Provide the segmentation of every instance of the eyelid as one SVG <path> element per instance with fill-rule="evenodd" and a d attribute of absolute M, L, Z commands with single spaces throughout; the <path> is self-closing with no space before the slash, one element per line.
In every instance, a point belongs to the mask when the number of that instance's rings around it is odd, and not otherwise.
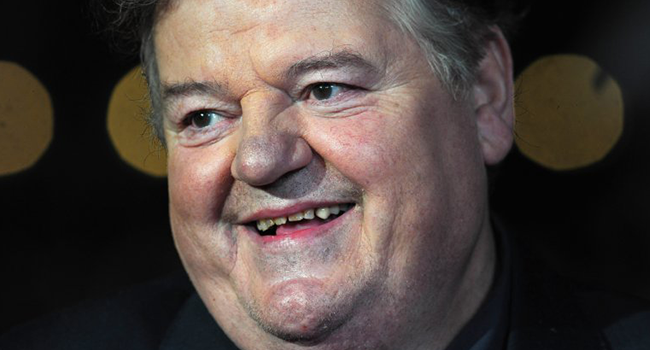
<path fill-rule="evenodd" d="M 191 111 L 185 114 L 183 118 L 179 121 L 178 130 L 177 132 L 179 136 L 181 144 L 190 147 L 200 146 L 218 141 L 227 136 L 240 121 L 239 116 L 234 116 L 216 109 L 209 108 L 205 108 Z M 218 116 L 212 117 L 217 120 L 212 120 L 208 126 L 202 128 L 193 126 L 192 116 L 202 112 L 213 113 Z"/>
<path fill-rule="evenodd" d="M 195 96 L 186 96 L 175 101 L 166 107 L 171 120 L 176 124 L 180 123 L 180 120 L 186 118 L 186 116 L 194 112 L 211 110 L 225 116 L 230 116 L 238 114 L 238 106 L 231 102 L 219 99 L 213 96 L 197 95 Z"/>
<path fill-rule="evenodd" d="M 307 85 L 303 90 L 299 98 L 304 101 L 311 101 L 316 104 L 325 104 L 337 102 L 340 95 L 344 94 L 348 92 L 364 91 L 364 88 L 349 84 L 327 81 L 322 81 Z M 319 85 L 328 85 L 326 84 L 337 86 L 344 90 L 330 99 L 322 100 L 317 100 L 313 98 L 309 98 L 313 90 L 313 88 Z"/>
<path fill-rule="evenodd" d="M 209 132 L 214 129 L 217 129 L 223 126 L 222 124 L 228 121 L 232 121 L 237 119 L 241 116 L 237 115 L 232 115 L 217 109 L 208 108 L 204 109 L 200 109 L 189 112 L 180 120 L 179 131 L 182 132 L 186 131 L 191 132 L 197 134 L 205 133 Z M 217 120 L 211 122 L 211 124 L 207 126 L 202 128 L 196 127 L 192 125 L 193 123 L 191 118 L 198 113 L 212 113 L 216 115 L 215 117 Z"/>
<path fill-rule="evenodd" d="M 191 126 L 192 124 L 191 118 L 195 115 L 199 113 L 213 113 L 223 117 L 223 114 L 213 109 L 201 109 L 197 110 L 194 110 L 187 113 L 183 116 L 180 122 L 181 123 L 185 126 Z"/>

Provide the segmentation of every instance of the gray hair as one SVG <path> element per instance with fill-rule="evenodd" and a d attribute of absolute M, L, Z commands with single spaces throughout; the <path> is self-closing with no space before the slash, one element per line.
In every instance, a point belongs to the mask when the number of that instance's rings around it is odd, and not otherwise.
<path fill-rule="evenodd" d="M 384 2 L 389 17 L 405 33 L 412 36 L 423 51 L 431 68 L 447 90 L 456 99 L 462 99 L 467 96 L 474 80 L 477 66 L 484 54 L 484 39 L 490 33 L 489 26 L 481 22 L 476 13 L 473 13 L 471 8 L 458 6 L 449 1 L 402 0 Z"/>
<path fill-rule="evenodd" d="M 425 54 L 432 70 L 449 93 L 457 100 L 462 100 L 469 95 L 471 87 L 475 80 L 478 66 L 485 53 L 485 40 L 494 33 L 491 27 L 498 26 L 505 31 L 516 22 L 512 3 L 495 0 L 487 6 L 486 1 L 476 0 L 395 0 L 384 1 L 382 5 L 388 16 L 402 31 L 413 37 Z M 112 25 L 119 37 L 131 38 L 139 43 L 143 69 L 148 83 L 152 109 L 149 121 L 155 134 L 164 146 L 163 115 L 161 89 L 153 39 L 154 24 L 158 15 L 166 10 L 174 0 L 113 0 L 115 7 L 108 11 L 115 16 Z"/>

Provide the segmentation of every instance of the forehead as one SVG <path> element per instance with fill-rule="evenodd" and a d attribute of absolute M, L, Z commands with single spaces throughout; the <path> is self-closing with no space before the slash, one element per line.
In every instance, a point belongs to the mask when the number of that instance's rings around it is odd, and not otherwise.
<path fill-rule="evenodd" d="M 236 31 L 243 30 L 258 23 L 267 22 L 274 22 L 280 24 L 285 21 L 294 22 L 302 18 L 332 18 L 349 17 L 354 18 L 360 13 L 368 13 L 378 9 L 377 5 L 381 0 L 365 0 L 361 1 L 355 0 L 170 0 L 158 16 L 159 20 L 167 17 L 171 14 L 177 16 L 195 15 L 197 19 L 200 17 L 210 21 L 214 27 L 224 30 L 229 30 L 235 28 Z"/>
<path fill-rule="evenodd" d="M 381 10 L 380 0 L 322 0 L 318 1 L 308 0 L 176 0 L 166 11 L 159 15 L 155 28 L 156 51 L 161 77 L 182 75 L 202 79 L 215 79 L 215 67 L 228 67 L 231 73 L 235 70 L 243 74 L 249 68 L 269 75 L 284 64 L 329 51 L 342 50 L 358 51 L 362 54 L 381 55 L 381 47 L 386 38 L 388 26 Z M 174 67 L 173 73 L 169 67 Z"/>

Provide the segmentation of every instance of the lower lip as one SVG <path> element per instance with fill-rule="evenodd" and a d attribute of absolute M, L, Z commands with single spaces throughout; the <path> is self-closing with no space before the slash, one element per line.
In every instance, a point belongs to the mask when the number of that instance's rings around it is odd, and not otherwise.
<path fill-rule="evenodd" d="M 267 244 L 280 242 L 288 240 L 308 240 L 319 236 L 325 234 L 342 223 L 342 222 L 354 208 L 352 208 L 335 219 L 316 226 L 297 230 L 289 234 L 285 234 L 270 236 L 261 236 L 255 232 L 255 234 L 261 241 L 262 243 Z"/>

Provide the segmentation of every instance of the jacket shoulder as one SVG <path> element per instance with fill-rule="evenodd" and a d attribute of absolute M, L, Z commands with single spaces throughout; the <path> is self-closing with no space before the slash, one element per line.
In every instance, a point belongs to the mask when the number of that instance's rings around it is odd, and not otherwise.
<path fill-rule="evenodd" d="M 650 302 L 639 298 L 609 291 L 594 289 L 580 288 L 575 291 L 575 296 L 584 313 L 590 320 L 603 334 L 612 350 L 633 350 L 650 349 Z"/>
<path fill-rule="evenodd" d="M 552 349 L 557 350 L 590 349 L 613 350 L 633 350 L 650 349 L 650 303 L 645 300 L 587 285 L 561 275 L 548 266 L 545 260 L 527 245 L 518 242 L 517 249 L 513 249 L 514 254 L 513 283 L 511 305 L 511 327 L 508 341 L 509 349 L 542 350 Z"/>
<path fill-rule="evenodd" d="M 83 302 L 73 307 L 46 316 L 14 328 L 0 337 L 0 349 L 6 350 L 15 349 L 115 349 L 153 349 L 157 348 L 168 326 L 184 302 L 192 293 L 193 289 L 185 274 L 180 272 L 171 276 L 136 286 L 106 298 Z"/>

